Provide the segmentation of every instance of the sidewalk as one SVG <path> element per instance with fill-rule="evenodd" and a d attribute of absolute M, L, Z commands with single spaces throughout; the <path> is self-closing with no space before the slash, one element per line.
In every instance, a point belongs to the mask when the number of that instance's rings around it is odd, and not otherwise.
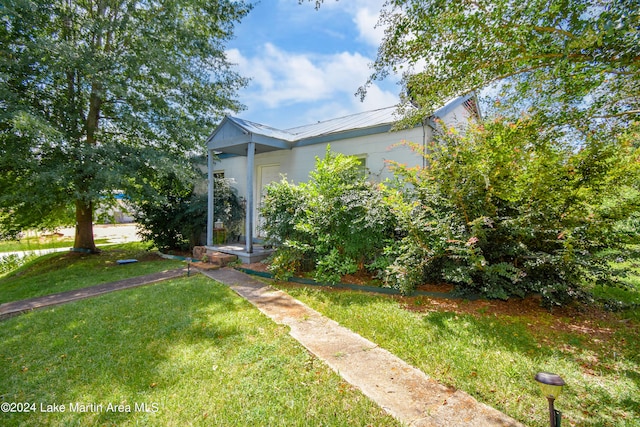
<path fill-rule="evenodd" d="M 443 386 L 389 352 L 380 348 L 374 343 L 343 327 L 286 294 L 233 269 L 224 268 L 219 270 L 200 272 L 205 275 L 228 286 L 276 322 L 290 327 L 290 334 L 317 357 L 323 361 L 347 381 L 358 388 L 367 396 L 400 421 L 412 426 L 468 426 L 481 427 L 498 426 L 523 427 L 523 425 L 500 412 L 476 400 L 464 392 Z"/>
<path fill-rule="evenodd" d="M 31 310 L 69 302 L 87 298 L 119 290 L 131 288 L 150 284 L 165 280 L 182 276 L 186 274 L 188 268 L 180 268 L 142 276 L 97 285 L 44 296 L 0 304 L 0 319 L 23 312 Z"/>
<path fill-rule="evenodd" d="M 59 248 L 39 249 L 23 251 L 0 252 L 0 258 L 6 257 L 14 255 L 20 258 L 33 254 L 37 256 L 40 256 L 51 253 L 66 252 L 70 251 L 70 247 L 63 248 Z"/>

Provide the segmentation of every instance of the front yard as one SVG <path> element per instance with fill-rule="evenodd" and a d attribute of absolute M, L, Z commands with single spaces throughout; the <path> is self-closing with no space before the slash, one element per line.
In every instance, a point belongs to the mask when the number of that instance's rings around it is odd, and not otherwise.
<path fill-rule="evenodd" d="M 287 334 L 287 329 L 276 325 L 227 288 L 199 275 L 115 293 L 11 318 L 0 323 L 0 403 L 24 410 L 25 402 L 30 413 L 5 411 L 0 416 L 2 426 L 35 425 L 64 426 L 72 425 L 227 426 L 263 425 L 278 426 L 348 426 L 357 425 L 398 426 L 397 422 L 312 356 Z"/>
<path fill-rule="evenodd" d="M 398 425 L 394 421 L 291 339 L 286 328 L 275 325 L 227 288 L 198 275 L 37 311 L 0 321 L 0 404 L 29 404 L 30 413 L 4 412 L 1 425 Z M 640 314 L 637 308 L 617 313 L 607 312 L 590 305 L 550 310 L 539 307 L 539 300 L 475 301 L 417 297 L 387 296 L 273 282 L 277 286 L 331 318 L 380 345 L 441 382 L 463 390 L 531 427 L 546 427 L 546 402 L 532 377 L 540 370 L 558 373 L 568 382 L 556 406 L 564 413 L 563 426 L 640 426 Z M 62 291 L 183 266 L 182 262 L 158 259 L 138 243 L 113 247 L 99 255 L 57 254 L 44 256 L 0 280 L 0 302 L 4 302 Z M 638 260 L 619 266 L 631 272 L 626 290 L 599 289 L 598 293 L 633 305 L 640 295 Z M 139 258 L 138 264 L 116 265 L 116 259 Z"/>
<path fill-rule="evenodd" d="M 562 426 L 640 426 L 640 324 L 630 317 L 638 318 L 638 310 L 621 315 L 594 309 L 557 309 L 551 312 L 540 307 L 538 300 L 476 301 L 375 295 L 370 293 L 304 287 L 279 281 L 277 286 L 327 316 L 378 344 L 444 384 L 458 388 L 530 426 L 545 427 L 548 423 L 546 401 L 533 378 L 538 371 L 554 372 L 562 376 L 567 384 L 555 406 L 564 413 Z"/>

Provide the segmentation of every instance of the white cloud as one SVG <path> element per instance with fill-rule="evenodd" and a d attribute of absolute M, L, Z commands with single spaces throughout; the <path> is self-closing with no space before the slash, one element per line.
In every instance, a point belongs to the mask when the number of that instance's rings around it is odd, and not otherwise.
<path fill-rule="evenodd" d="M 328 20 L 330 14 L 348 14 L 358 31 L 358 40 L 377 48 L 380 44 L 384 35 L 384 28 L 377 27 L 378 22 L 381 10 L 386 0 L 342 0 L 338 1 L 330 0 L 324 0 L 324 1 L 314 19 L 322 17 Z M 305 6 L 309 9 L 315 5 L 314 0 Z"/>
<path fill-rule="evenodd" d="M 370 72 L 369 66 L 370 60 L 358 53 L 343 52 L 330 55 L 291 53 L 281 49 L 270 43 L 266 43 L 259 56 L 246 57 L 236 49 L 227 51 L 227 56 L 230 62 L 238 64 L 238 70 L 242 75 L 253 78 L 243 96 L 243 101 L 250 108 L 276 108 L 297 103 L 325 101 L 349 96 L 349 111 L 353 113 L 356 106 L 363 106 L 359 111 L 391 105 L 397 102 L 397 96 L 374 85 L 369 91 L 365 103 L 361 103 L 354 95 L 359 86 L 365 82 Z"/>
<path fill-rule="evenodd" d="M 322 7 L 327 7 L 345 12 L 352 16 L 352 20 L 358 30 L 360 40 L 374 47 L 378 47 L 383 39 L 384 33 L 384 28 L 377 26 L 384 0 L 350 0 L 346 1 L 337 1 L 339 2 L 326 1 Z"/>
<path fill-rule="evenodd" d="M 377 26 L 379 18 L 379 9 L 375 10 L 368 8 L 361 8 L 356 13 L 353 19 L 358 29 L 360 39 L 365 42 L 375 47 L 380 45 L 384 36 L 384 27 Z"/>
<path fill-rule="evenodd" d="M 266 8 L 259 11 L 271 20 L 255 20 L 251 41 L 257 41 L 260 34 L 262 41 L 227 51 L 228 61 L 237 64 L 237 72 L 252 79 L 248 87 L 239 93 L 240 101 L 248 107 L 241 115 L 247 119 L 278 127 L 285 128 L 393 105 L 398 103 L 398 88 L 394 86 L 393 78 L 383 82 L 377 82 L 368 88 L 367 95 L 363 103 L 354 93 L 366 82 L 372 71 L 370 65 L 384 34 L 384 30 L 376 27 L 384 0 L 325 0 L 319 11 L 313 10 L 314 4 L 292 5 L 292 0 L 279 0 L 277 4 L 278 13 Z M 277 27 L 265 31 L 262 27 L 266 21 Z"/>

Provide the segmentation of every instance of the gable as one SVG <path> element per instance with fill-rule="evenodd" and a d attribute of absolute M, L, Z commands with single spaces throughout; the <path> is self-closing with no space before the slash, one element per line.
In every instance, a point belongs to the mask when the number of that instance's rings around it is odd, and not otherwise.
<path fill-rule="evenodd" d="M 260 153 L 283 149 L 291 149 L 290 143 L 277 134 L 271 135 L 264 131 L 267 127 L 262 126 L 238 119 L 226 116 L 221 123 L 207 140 L 208 149 L 216 152 L 237 155 L 246 155 L 247 147 L 247 143 L 254 142 L 256 145 L 256 153 Z"/>

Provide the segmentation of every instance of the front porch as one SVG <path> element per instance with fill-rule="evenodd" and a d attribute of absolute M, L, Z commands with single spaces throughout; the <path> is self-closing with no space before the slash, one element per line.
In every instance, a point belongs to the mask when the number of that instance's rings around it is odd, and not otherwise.
<path fill-rule="evenodd" d="M 218 252 L 237 256 L 240 261 L 244 264 L 249 264 L 259 262 L 269 257 L 274 250 L 270 248 L 266 248 L 260 244 L 254 244 L 252 247 L 252 252 L 248 252 L 243 244 L 239 243 L 229 243 L 231 244 L 213 245 L 206 245 L 207 252 Z"/>

